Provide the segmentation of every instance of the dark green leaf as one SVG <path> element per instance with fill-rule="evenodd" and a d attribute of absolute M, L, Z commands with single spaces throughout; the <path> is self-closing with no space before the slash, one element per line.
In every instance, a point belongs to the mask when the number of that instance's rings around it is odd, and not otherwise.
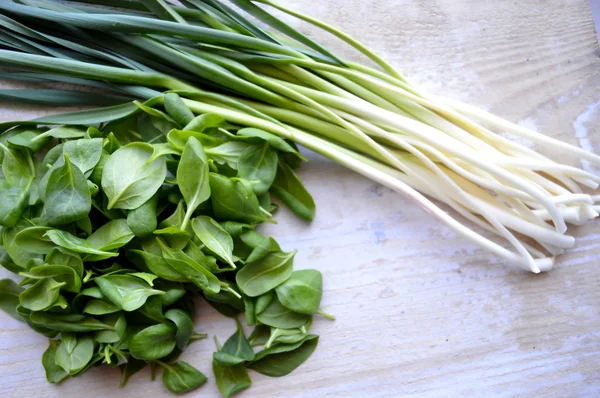
<path fill-rule="evenodd" d="M 56 282 L 64 283 L 60 289 L 77 294 L 80 291 L 82 283 L 81 278 L 73 268 L 66 265 L 41 265 L 39 266 L 35 266 L 29 269 L 29 271 L 20 273 L 20 275 L 33 280 L 51 278 Z"/>
<path fill-rule="evenodd" d="M 209 170 L 207 158 L 203 148 L 199 141 L 192 136 L 188 141 L 183 151 L 177 170 L 177 179 L 178 185 L 187 205 L 187 209 L 181 228 L 184 230 L 193 213 L 201 203 L 205 202 L 210 197 L 211 193 L 209 182 Z"/>
<path fill-rule="evenodd" d="M 304 339 L 297 343 L 288 345 L 281 344 L 262 351 L 257 354 L 255 360 L 247 367 L 262 374 L 273 377 L 279 377 L 284 376 L 290 373 L 307 360 L 314 351 L 318 343 L 318 336 L 312 335 L 308 335 Z"/>
<path fill-rule="evenodd" d="M 281 304 L 277 299 L 273 299 L 270 303 L 263 311 L 257 314 L 257 320 L 262 323 L 272 327 L 286 329 L 298 328 L 306 324 L 310 318 L 310 315 L 296 313 L 289 309 L 281 305 Z"/>
<path fill-rule="evenodd" d="M 220 350 L 213 355 L 213 359 L 220 364 L 226 366 L 239 364 L 247 361 L 251 361 L 254 359 L 255 355 L 252 347 L 245 336 L 240 323 L 236 318 L 237 330 L 226 342 Z"/>
<path fill-rule="evenodd" d="M 167 311 L 164 315 L 165 318 L 171 321 L 176 325 L 177 329 L 176 336 L 177 346 L 182 352 L 187 346 L 192 336 L 193 332 L 193 324 L 192 320 L 189 315 L 185 312 L 179 309 L 172 309 Z"/>
<path fill-rule="evenodd" d="M 280 303 L 285 307 L 295 312 L 305 314 L 313 314 L 318 312 L 322 295 L 322 274 L 317 270 L 306 269 L 293 272 L 290 278 L 282 284 L 278 286 L 275 290 Z"/>
<path fill-rule="evenodd" d="M 110 326 L 112 326 L 114 330 L 102 330 L 94 332 L 94 338 L 97 342 L 102 343 L 117 343 L 123 340 L 125 336 L 127 329 L 127 321 L 124 314 L 121 312 L 116 312 L 102 317 L 104 323 Z"/>
<path fill-rule="evenodd" d="M 154 195 L 153 197 L 136 209 L 129 211 L 127 218 L 127 224 L 136 237 L 141 237 L 150 236 L 157 227 L 157 212 L 158 196 Z"/>
<path fill-rule="evenodd" d="M 269 252 L 266 256 L 255 262 L 246 264 L 236 275 L 236 281 L 242 292 L 251 297 L 255 297 L 261 295 L 278 286 L 290 277 L 293 271 L 293 258 L 296 251 L 288 253 L 282 252 Z"/>
<path fill-rule="evenodd" d="M 50 137 L 33 141 L 31 140 L 42 134 L 42 130 L 32 128 L 21 132 L 9 138 L 8 138 L 7 142 L 14 146 L 28 148 L 33 154 L 39 151 L 47 145 L 51 139 Z"/>
<path fill-rule="evenodd" d="M 0 226 L 11 227 L 17 223 L 26 209 L 28 204 L 30 193 L 30 188 L 31 184 L 27 184 L 23 186 L 18 185 L 6 186 L 4 184 L 0 184 L 0 195 L 2 199 L 0 201 Z"/>
<path fill-rule="evenodd" d="M 148 165 L 147 160 L 152 156 L 152 147 L 145 143 L 132 143 L 114 152 L 107 161 L 104 166 L 102 177 L 102 188 L 109 200 L 108 209 L 116 208 L 125 209 L 136 209 L 150 199 L 157 191 L 163 183 L 166 176 L 166 164 L 163 158 L 159 158 Z"/>
<path fill-rule="evenodd" d="M 130 378 L 130 377 L 144 368 L 148 364 L 144 361 L 135 359 L 136 358 L 129 358 L 125 364 L 120 365 L 121 375 L 120 383 L 120 387 L 124 387 Z"/>
<path fill-rule="evenodd" d="M 109 275 L 95 279 L 103 295 L 118 307 L 126 311 L 133 311 L 141 307 L 150 296 L 165 294 L 162 291 L 151 289 L 147 283 L 140 279 L 133 276 L 125 275 Z"/>
<path fill-rule="evenodd" d="M 279 162 L 277 174 L 274 182 L 271 188 L 271 192 L 280 199 L 299 217 L 311 222 L 315 214 L 315 204 L 313 199 L 300 180 L 289 166 L 283 162 Z"/>
<path fill-rule="evenodd" d="M 232 268 L 236 268 L 232 258 L 233 244 L 233 240 L 229 234 L 213 219 L 207 216 L 200 216 L 192 220 L 192 227 L 196 235 L 205 246 L 223 261 L 227 262 Z"/>
<path fill-rule="evenodd" d="M 50 225 L 62 225 L 70 223 L 87 216 L 91 209 L 91 200 L 90 191 L 85 177 L 79 168 L 73 166 L 69 159 L 68 155 L 64 153 L 64 164 L 56 168 L 50 173 L 46 187 L 44 201 L 44 205 L 45 217 Z"/>
<path fill-rule="evenodd" d="M 16 309 L 20 303 L 19 296 L 23 290 L 22 288 L 18 286 L 15 282 L 10 279 L 0 279 L 0 308 L 6 313 L 15 319 L 22 321 L 24 320 L 18 313 Z"/>
<path fill-rule="evenodd" d="M 182 394 L 193 390 L 204 384 L 207 380 L 205 375 L 187 363 L 182 361 L 178 361 L 171 364 L 159 363 L 164 368 L 163 375 L 163 382 L 166 388 L 175 393 Z"/>
<path fill-rule="evenodd" d="M 120 308 L 113 304 L 109 302 L 102 300 L 94 299 L 89 301 L 88 302 L 82 312 L 92 315 L 104 315 L 114 313 L 120 311 Z"/>
<path fill-rule="evenodd" d="M 32 312 L 29 319 L 34 323 L 42 326 L 48 329 L 63 332 L 85 332 L 101 330 L 112 330 L 114 327 L 101 322 L 94 318 L 82 315 L 74 314 L 50 314 L 42 312 Z"/>
<path fill-rule="evenodd" d="M 94 352 L 94 341 L 90 336 L 84 335 L 77 335 L 69 333 L 61 333 L 61 343 L 57 349 L 55 355 L 55 362 L 67 372 L 72 375 L 77 373 L 85 367 L 92 359 Z"/>
<path fill-rule="evenodd" d="M 158 324 L 146 328 L 134 335 L 129 343 L 129 349 L 131 353 L 135 358 L 148 361 L 156 360 L 164 357 L 172 352 L 176 346 L 176 336 L 175 338 L 176 328 L 171 324 Z"/>
<path fill-rule="evenodd" d="M 256 195 L 261 195 L 267 192 L 273 183 L 277 172 L 278 157 L 276 152 L 266 143 L 262 145 L 255 145 L 248 148 L 240 155 L 238 163 L 239 177 L 252 182 L 252 188 Z"/>
<path fill-rule="evenodd" d="M 212 195 L 211 198 L 213 212 L 218 220 L 229 220 L 250 223 L 259 223 L 264 221 L 268 216 L 261 210 L 256 196 L 253 191 L 246 186 L 243 182 L 238 179 L 225 177 L 211 172 L 209 177 Z"/>
<path fill-rule="evenodd" d="M 49 345 L 47 349 L 44 353 L 42 357 L 42 363 L 45 370 L 47 381 L 54 384 L 59 383 L 70 375 L 60 366 L 56 364 L 56 354 L 58 347 L 58 342 L 54 340 L 50 340 Z"/>
<path fill-rule="evenodd" d="M 256 246 L 255 246 L 253 250 L 247 258 L 246 261 L 250 263 L 250 262 L 254 262 L 259 260 L 263 258 L 268 254 L 272 252 L 276 252 L 280 251 L 280 247 L 278 243 L 271 237 L 263 237 L 260 243 Z"/>
<path fill-rule="evenodd" d="M 91 247 L 103 251 L 109 251 L 120 248 L 133 239 L 134 235 L 128 225 L 127 220 L 123 219 L 116 219 L 118 220 L 113 220 L 103 225 L 87 238 L 86 242 Z"/>
<path fill-rule="evenodd" d="M 64 282 L 59 283 L 50 278 L 46 278 L 38 281 L 33 285 L 22 292 L 19 297 L 20 305 L 32 311 L 40 311 L 48 308 L 59 298 L 60 290 L 65 284 Z"/>
<path fill-rule="evenodd" d="M 51 251 L 51 250 L 57 246 L 47 237 L 44 235 L 52 228 L 41 226 L 33 226 L 21 230 L 16 235 L 14 239 L 14 244 L 19 246 L 20 249 L 29 252 L 39 254 L 45 254 Z"/>
<path fill-rule="evenodd" d="M 180 282 L 187 282 L 188 280 L 186 277 L 179 273 L 164 260 L 161 256 L 157 256 L 148 252 L 139 250 L 129 250 L 127 253 L 127 257 L 135 264 L 142 263 L 154 274 L 159 276 L 159 277 L 169 281 Z"/>

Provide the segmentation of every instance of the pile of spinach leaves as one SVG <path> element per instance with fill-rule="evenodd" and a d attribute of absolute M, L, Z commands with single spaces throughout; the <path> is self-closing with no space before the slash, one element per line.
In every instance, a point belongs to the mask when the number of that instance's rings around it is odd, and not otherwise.
<path fill-rule="evenodd" d="M 273 377 L 287 375 L 305 361 L 316 348 L 318 336 L 309 333 L 313 314 L 321 312 L 322 276 L 318 270 L 293 270 L 294 252 L 284 252 L 273 238 L 261 235 L 255 227 L 268 220 L 277 209 L 269 194 L 274 194 L 300 217 L 309 220 L 314 216 L 314 201 L 293 171 L 304 159 L 293 144 L 264 131 L 227 124 L 218 114 L 193 115 L 176 94 L 166 94 L 163 108 L 137 104 L 139 110 L 127 117 L 94 126 L 17 126 L 0 135 L 0 230 L 0 264 L 23 279 L 17 284 L 11 279 L 0 280 L 0 306 L 4 311 L 51 339 L 42 359 L 48 381 L 54 384 L 102 364 L 122 369 L 121 385 L 146 365 L 162 370 L 164 386 L 178 394 L 200 387 L 208 379 L 198 370 L 177 358 L 193 341 L 207 336 L 194 331 L 194 297 L 199 294 L 219 312 L 236 320 L 237 331 L 215 352 L 212 361 L 215 380 L 221 393 L 227 397 L 251 385 L 248 369 Z M 247 338 L 238 319 L 239 314 L 254 331 Z"/>

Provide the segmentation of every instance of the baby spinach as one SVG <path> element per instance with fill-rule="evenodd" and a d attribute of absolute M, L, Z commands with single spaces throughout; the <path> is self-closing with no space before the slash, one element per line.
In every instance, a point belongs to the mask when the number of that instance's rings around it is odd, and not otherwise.
<path fill-rule="evenodd" d="M 192 122 L 194 118 L 193 114 L 183 101 L 177 94 L 173 93 L 167 93 L 164 97 L 164 102 L 167 113 L 175 122 L 181 126 L 185 126 Z"/>
<path fill-rule="evenodd" d="M 93 255 L 95 260 L 98 261 L 112 257 L 117 257 L 118 253 L 100 250 L 92 247 L 86 240 L 77 237 L 67 232 L 58 229 L 54 229 L 47 232 L 46 235 L 49 239 L 57 245 L 65 249 L 78 253 Z"/>
<path fill-rule="evenodd" d="M 162 362 L 158 362 L 162 368 L 163 366 L 163 383 L 167 389 L 174 393 L 181 394 L 194 390 L 204 384 L 207 380 L 205 375 L 187 363 L 182 361 L 179 361 L 169 364 Z"/>
<path fill-rule="evenodd" d="M 81 278 L 72 267 L 64 265 L 41 265 L 32 267 L 26 272 L 21 272 L 20 275 L 33 280 L 43 280 L 51 277 L 55 282 L 64 283 L 61 287 L 62 290 L 74 293 L 78 293 L 81 289 L 82 282 Z"/>
<path fill-rule="evenodd" d="M 226 366 L 222 365 L 215 360 L 212 363 L 213 374 L 214 374 L 217 386 L 221 394 L 225 397 L 230 397 L 238 392 L 250 387 L 252 383 L 249 377 L 246 367 L 242 364 L 231 366 Z"/>
<path fill-rule="evenodd" d="M 164 315 L 165 318 L 173 322 L 177 328 L 176 337 L 177 346 L 179 350 L 183 351 L 187 346 L 192 336 L 193 332 L 193 324 L 192 320 L 189 315 L 182 310 L 178 309 L 169 309 Z"/>
<path fill-rule="evenodd" d="M 91 336 L 83 335 L 77 335 L 69 333 L 61 333 L 61 343 L 57 349 L 55 355 L 55 363 L 65 370 L 68 374 L 76 374 L 88 364 L 92 358 L 94 353 L 94 341 Z"/>
<path fill-rule="evenodd" d="M 52 170 L 48 178 L 44 198 L 44 205 L 45 217 L 49 225 L 62 225 L 70 223 L 87 216 L 91 209 L 91 197 L 89 188 L 85 176 L 78 168 L 73 166 L 67 154 L 64 154 L 64 164 Z"/>
<path fill-rule="evenodd" d="M 76 314 L 53 314 L 42 312 L 32 312 L 29 318 L 35 324 L 40 325 L 48 329 L 63 332 L 86 332 L 102 330 L 113 330 L 114 328 L 92 317 Z"/>
<path fill-rule="evenodd" d="M 280 344 L 257 353 L 255 360 L 248 365 L 249 368 L 267 376 L 276 377 L 284 376 L 290 373 L 307 360 L 317 347 L 318 343 L 318 336 L 314 335 L 308 335 L 299 342 L 292 344 Z"/>
<path fill-rule="evenodd" d="M 127 217 L 127 225 L 136 237 L 145 237 L 151 235 L 157 228 L 158 221 L 157 220 L 157 215 L 158 195 L 155 195 L 139 207 L 128 212 Z"/>
<path fill-rule="evenodd" d="M 287 329 L 298 328 L 307 323 L 310 318 L 309 315 L 297 313 L 283 306 L 278 299 L 273 299 L 264 310 L 256 315 L 258 321 L 266 325 L 277 328 Z"/>
<path fill-rule="evenodd" d="M 41 311 L 50 307 L 59 297 L 61 288 L 67 284 L 64 282 L 57 282 L 51 278 L 41 279 L 21 293 L 19 298 L 21 306 L 32 311 Z"/>
<path fill-rule="evenodd" d="M 41 254 L 45 254 L 51 251 L 56 245 L 44 234 L 53 228 L 42 226 L 32 226 L 23 229 L 16 234 L 14 240 L 14 244 L 19 246 L 23 250 L 32 253 Z"/>
<path fill-rule="evenodd" d="M 248 144 L 241 142 L 227 142 L 218 146 L 207 149 L 206 152 L 209 158 L 220 164 L 225 164 L 233 169 L 238 170 L 238 162 L 242 153 L 250 147 Z"/>
<path fill-rule="evenodd" d="M 49 340 L 49 345 L 42 357 L 42 364 L 45 370 L 47 381 L 54 384 L 59 383 L 67 377 L 69 376 L 69 373 L 65 371 L 62 367 L 57 364 L 56 359 L 56 353 L 58 349 L 59 343 L 54 340 Z"/>
<path fill-rule="evenodd" d="M 285 163 L 280 161 L 278 167 L 276 177 L 270 191 L 289 207 L 297 216 L 308 221 L 312 221 L 315 214 L 315 204 L 313 199 L 293 170 Z"/>
<path fill-rule="evenodd" d="M 102 188 L 109 200 L 108 209 L 116 208 L 123 209 L 136 209 L 152 197 L 163 183 L 166 176 L 166 164 L 164 158 L 159 158 L 148 164 L 147 162 L 153 151 L 149 144 L 141 143 L 131 143 L 119 149 L 112 154 L 104 165 L 102 176 Z"/>
<path fill-rule="evenodd" d="M 209 169 L 207 157 L 202 146 L 198 140 L 192 136 L 188 141 L 183 151 L 177 170 L 177 179 L 178 185 L 187 205 L 187 209 L 181 225 L 181 229 L 185 230 L 188 222 L 192 215 L 199 205 L 207 200 L 211 196 L 211 191 L 209 183 Z"/>
<path fill-rule="evenodd" d="M 2 198 L 0 201 L 0 226 L 11 227 L 15 225 L 20 219 L 28 204 L 30 189 L 29 191 L 30 184 L 23 186 L 19 185 L 7 186 L 0 181 L 0 197 Z"/>
<path fill-rule="evenodd" d="M 237 332 L 230 337 L 219 351 L 213 354 L 213 360 L 224 366 L 237 365 L 247 361 L 251 361 L 254 359 L 255 355 L 252 347 L 245 336 L 240 323 L 236 318 Z"/>
<path fill-rule="evenodd" d="M 129 344 L 129 351 L 133 357 L 141 360 L 150 361 L 156 360 L 164 357 L 171 353 L 175 348 L 177 343 L 176 338 L 176 327 L 171 324 L 159 324 L 150 326 L 133 335 Z"/>
<path fill-rule="evenodd" d="M 110 275 L 97 278 L 95 280 L 103 295 L 115 305 L 121 309 L 131 312 L 141 307 L 150 296 L 165 294 L 162 291 L 151 289 L 147 282 L 133 276 L 127 275 Z"/>
<path fill-rule="evenodd" d="M 212 208 L 215 215 L 218 220 L 230 220 L 248 223 L 259 223 L 264 221 L 268 216 L 261 209 L 256 196 L 252 190 L 241 180 L 236 178 L 228 178 L 219 174 L 214 173 L 210 173 L 209 177 L 212 194 L 211 198 Z"/>
<path fill-rule="evenodd" d="M 204 245 L 218 257 L 229 264 L 234 270 L 236 267 L 232 259 L 233 245 L 233 240 L 229 234 L 221 225 L 211 218 L 207 216 L 199 216 L 192 221 L 192 227 L 196 235 Z"/>
<path fill-rule="evenodd" d="M 313 314 L 318 312 L 322 295 L 322 274 L 317 270 L 307 269 L 293 272 L 289 279 L 275 289 L 279 302 L 285 307 L 295 312 L 305 314 Z"/>
<path fill-rule="evenodd" d="M 293 271 L 293 258 L 297 251 L 287 253 L 279 251 L 268 253 L 266 256 L 255 262 L 246 264 L 236 275 L 236 281 L 242 292 L 251 297 L 256 297 L 265 293 L 273 289 L 288 279 L 291 275 Z"/>
<path fill-rule="evenodd" d="M 133 239 L 134 235 L 130 228 L 129 228 L 127 220 L 123 219 L 119 219 L 110 221 L 102 226 L 86 239 L 86 243 L 91 247 L 103 251 L 110 251 L 124 246 Z"/>
<path fill-rule="evenodd" d="M 276 151 L 274 151 L 268 143 L 261 145 L 255 145 L 248 148 L 241 153 L 238 163 L 239 177 L 247 180 L 253 182 L 252 188 L 256 195 L 261 195 L 267 192 L 273 183 L 277 172 L 278 157 Z"/>
<path fill-rule="evenodd" d="M 17 312 L 16 308 L 20 304 L 19 297 L 23 290 L 22 288 L 18 286 L 15 282 L 10 279 L 0 279 L 0 308 L 15 319 L 22 320 L 21 316 Z"/>
<path fill-rule="evenodd" d="M 55 264 L 67 266 L 73 268 L 79 277 L 83 279 L 84 272 L 84 268 L 82 259 L 75 253 L 71 253 L 59 247 L 55 247 L 46 254 L 45 258 L 45 262 L 49 264 Z"/>

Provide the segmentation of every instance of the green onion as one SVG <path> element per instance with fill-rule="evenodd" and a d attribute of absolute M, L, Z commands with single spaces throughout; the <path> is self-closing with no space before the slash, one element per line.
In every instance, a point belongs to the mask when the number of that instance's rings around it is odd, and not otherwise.
<path fill-rule="evenodd" d="M 1 2 L 4 50 L 0 50 L 0 66 L 14 73 L 14 78 L 60 81 L 75 79 L 93 89 L 109 90 L 111 101 L 123 97 L 150 100 L 155 106 L 163 101 L 160 91 L 176 91 L 194 114 L 217 113 L 235 125 L 260 128 L 302 145 L 408 197 L 453 230 L 512 263 L 535 273 L 551 269 L 555 257 L 574 245 L 574 238 L 566 234 L 567 223 L 579 225 L 598 216 L 598 197 L 584 193 L 584 188 L 597 189 L 600 178 L 586 171 L 560 163 L 504 137 L 499 133 L 509 133 L 600 165 L 600 156 L 509 122 L 471 106 L 425 92 L 365 46 L 334 27 L 269 0 L 235 0 L 236 9 L 216 0 L 187 0 L 177 7 L 165 1 L 138 1 L 90 0 L 65 3 L 52 0 L 30 0 L 21 3 Z M 339 37 L 378 65 L 379 70 L 341 59 L 332 52 L 275 17 L 263 5 L 270 6 Z M 68 123 L 83 119 L 96 121 L 111 112 L 73 114 L 36 121 Z M 47 92 L 37 96 L 22 91 L 0 94 L 4 98 L 48 102 Z M 56 105 L 77 101 L 74 95 L 58 91 Z M 432 199 L 442 202 L 469 223 L 463 223 L 440 208 Z M 125 114 L 132 109 L 130 104 L 110 109 Z M 258 18 L 265 26 L 250 22 Z"/>

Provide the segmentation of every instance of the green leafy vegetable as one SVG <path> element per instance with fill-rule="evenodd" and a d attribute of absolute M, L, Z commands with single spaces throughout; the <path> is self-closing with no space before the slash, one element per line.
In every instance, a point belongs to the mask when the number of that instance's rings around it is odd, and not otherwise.
<path fill-rule="evenodd" d="M 205 375 L 187 363 L 182 361 L 177 361 L 177 362 L 169 364 L 162 362 L 159 364 L 164 368 L 163 379 L 164 386 L 174 393 L 181 394 L 194 390 L 204 384 L 207 380 Z"/>

